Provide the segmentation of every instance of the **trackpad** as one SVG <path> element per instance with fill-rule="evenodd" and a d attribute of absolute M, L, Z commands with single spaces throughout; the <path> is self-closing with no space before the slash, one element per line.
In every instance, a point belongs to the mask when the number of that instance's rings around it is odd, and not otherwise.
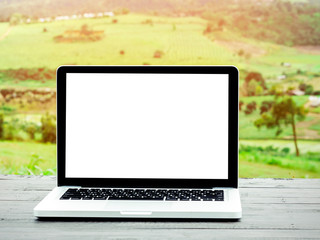
<path fill-rule="evenodd" d="M 134 215 L 134 216 L 138 215 L 145 216 L 152 215 L 152 212 L 150 211 L 120 211 L 120 214 L 123 215 L 131 216 Z"/>
<path fill-rule="evenodd" d="M 165 211 L 171 210 L 173 206 L 172 202 L 158 201 L 151 202 L 139 201 L 108 201 L 105 206 L 106 210 L 109 211 L 119 211 L 124 215 L 151 215 L 153 211 L 162 211 L 167 210 Z"/>

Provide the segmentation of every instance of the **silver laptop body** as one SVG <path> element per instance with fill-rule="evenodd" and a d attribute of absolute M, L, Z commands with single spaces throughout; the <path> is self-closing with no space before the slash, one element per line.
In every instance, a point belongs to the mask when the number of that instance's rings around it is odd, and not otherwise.
<path fill-rule="evenodd" d="M 57 156 L 58 168 L 57 185 L 34 209 L 34 216 L 41 218 L 54 217 L 108 218 L 185 218 L 240 219 L 242 215 L 238 184 L 238 69 L 233 66 L 61 66 L 57 71 Z"/>

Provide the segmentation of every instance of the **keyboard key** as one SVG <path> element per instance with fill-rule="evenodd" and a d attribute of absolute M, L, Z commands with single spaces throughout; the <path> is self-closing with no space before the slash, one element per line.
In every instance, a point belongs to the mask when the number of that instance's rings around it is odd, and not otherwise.
<path fill-rule="evenodd" d="M 71 197 L 71 200 L 79 200 L 83 197 L 79 196 L 75 196 Z"/>
<path fill-rule="evenodd" d="M 68 196 L 63 196 L 59 199 L 64 200 L 69 200 L 71 198 Z"/>
<path fill-rule="evenodd" d="M 204 198 L 201 200 L 206 201 L 213 201 L 213 199 L 211 198 Z"/>
<path fill-rule="evenodd" d="M 108 198 L 106 197 L 101 196 L 99 197 L 95 197 L 92 199 L 97 200 L 106 200 Z"/>
<path fill-rule="evenodd" d="M 82 200 L 92 200 L 94 198 L 90 197 L 83 197 Z"/>

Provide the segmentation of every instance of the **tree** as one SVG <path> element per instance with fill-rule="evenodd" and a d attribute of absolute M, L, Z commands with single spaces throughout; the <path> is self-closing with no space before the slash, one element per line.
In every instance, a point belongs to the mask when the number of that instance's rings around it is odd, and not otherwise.
<path fill-rule="evenodd" d="M 253 80 L 254 80 L 260 83 L 263 88 L 263 89 L 267 89 L 264 78 L 262 77 L 261 73 L 255 72 L 249 72 L 245 79 L 245 82 L 248 83 Z"/>
<path fill-rule="evenodd" d="M 298 107 L 291 97 L 285 96 L 276 96 L 271 108 L 270 111 L 262 113 L 260 118 L 255 121 L 254 125 L 259 128 L 265 126 L 268 128 L 277 128 L 276 136 L 278 136 L 282 131 L 282 125 L 291 125 L 293 133 L 293 138 L 295 146 L 296 152 L 296 156 L 299 156 L 299 151 L 297 143 L 296 124 L 296 120 L 301 121 L 306 117 L 307 111 L 303 105 L 299 106 Z"/>
<path fill-rule="evenodd" d="M 22 15 L 19 13 L 14 13 L 10 18 L 10 25 L 17 25 L 22 22 Z"/>
<path fill-rule="evenodd" d="M 262 95 L 265 90 L 267 90 L 267 89 L 264 78 L 263 78 L 261 74 L 257 72 L 249 72 L 245 78 L 245 80 L 242 87 L 245 95 L 247 96 Z M 240 50 L 238 54 L 239 56 L 245 54 L 243 50 Z"/>

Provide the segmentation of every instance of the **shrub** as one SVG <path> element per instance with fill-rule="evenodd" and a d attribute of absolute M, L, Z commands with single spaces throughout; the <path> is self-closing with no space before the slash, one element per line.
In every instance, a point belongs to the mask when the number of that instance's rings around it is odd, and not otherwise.
<path fill-rule="evenodd" d="M 290 148 L 286 147 L 282 149 L 281 152 L 282 153 L 285 155 L 286 155 L 290 153 Z"/>
<path fill-rule="evenodd" d="M 42 137 L 42 142 L 47 142 L 56 143 L 56 116 L 54 115 L 47 114 L 45 115 L 41 118 L 41 122 L 42 126 L 41 125 Z"/>
<path fill-rule="evenodd" d="M 273 103 L 273 101 L 263 101 L 260 107 L 260 114 L 262 114 L 269 111 L 272 107 Z"/>
<path fill-rule="evenodd" d="M 299 90 L 304 91 L 306 95 L 311 95 L 313 92 L 313 86 L 309 84 L 304 83 L 300 83 L 299 86 Z"/>
<path fill-rule="evenodd" d="M 251 102 L 246 105 L 245 114 L 248 115 L 252 113 L 252 112 L 256 110 L 256 103 L 257 102 L 253 101 Z"/>
<path fill-rule="evenodd" d="M 154 53 L 154 58 L 161 58 L 164 54 L 164 52 L 159 50 L 156 50 Z"/>
<path fill-rule="evenodd" d="M 2 114 L 0 114 L 0 139 L 3 139 L 4 135 L 4 126 L 3 128 L 4 122 L 4 115 Z"/>
<path fill-rule="evenodd" d="M 140 22 L 143 24 L 145 24 L 153 26 L 153 20 L 151 19 L 145 19 L 147 20 Z"/>
<path fill-rule="evenodd" d="M 40 129 L 40 128 L 36 123 L 30 122 L 26 122 L 23 126 L 24 131 L 29 134 L 30 139 L 34 140 L 35 139 L 35 135 Z"/>
<path fill-rule="evenodd" d="M 17 137 L 19 131 L 21 127 L 20 128 L 20 123 L 18 118 L 14 118 L 9 122 L 4 122 L 4 136 L 3 138 L 7 140 L 18 140 Z"/>
<path fill-rule="evenodd" d="M 243 100 L 242 102 L 241 100 L 239 103 L 239 111 L 241 111 L 242 107 L 244 104 Z"/>
<path fill-rule="evenodd" d="M 215 28 L 214 24 L 210 22 L 210 23 L 207 24 L 206 28 L 203 33 L 204 33 L 204 34 L 213 32 Z"/>
<path fill-rule="evenodd" d="M 129 14 L 130 12 L 131 11 L 127 8 L 123 8 L 122 10 L 122 14 Z"/>
<path fill-rule="evenodd" d="M 311 85 L 307 85 L 305 92 L 306 95 L 312 95 L 313 91 L 313 86 Z"/>
<path fill-rule="evenodd" d="M 239 55 L 237 56 L 241 56 L 240 57 L 244 55 L 245 53 L 246 52 L 242 49 L 240 49 L 237 54 Z"/>

